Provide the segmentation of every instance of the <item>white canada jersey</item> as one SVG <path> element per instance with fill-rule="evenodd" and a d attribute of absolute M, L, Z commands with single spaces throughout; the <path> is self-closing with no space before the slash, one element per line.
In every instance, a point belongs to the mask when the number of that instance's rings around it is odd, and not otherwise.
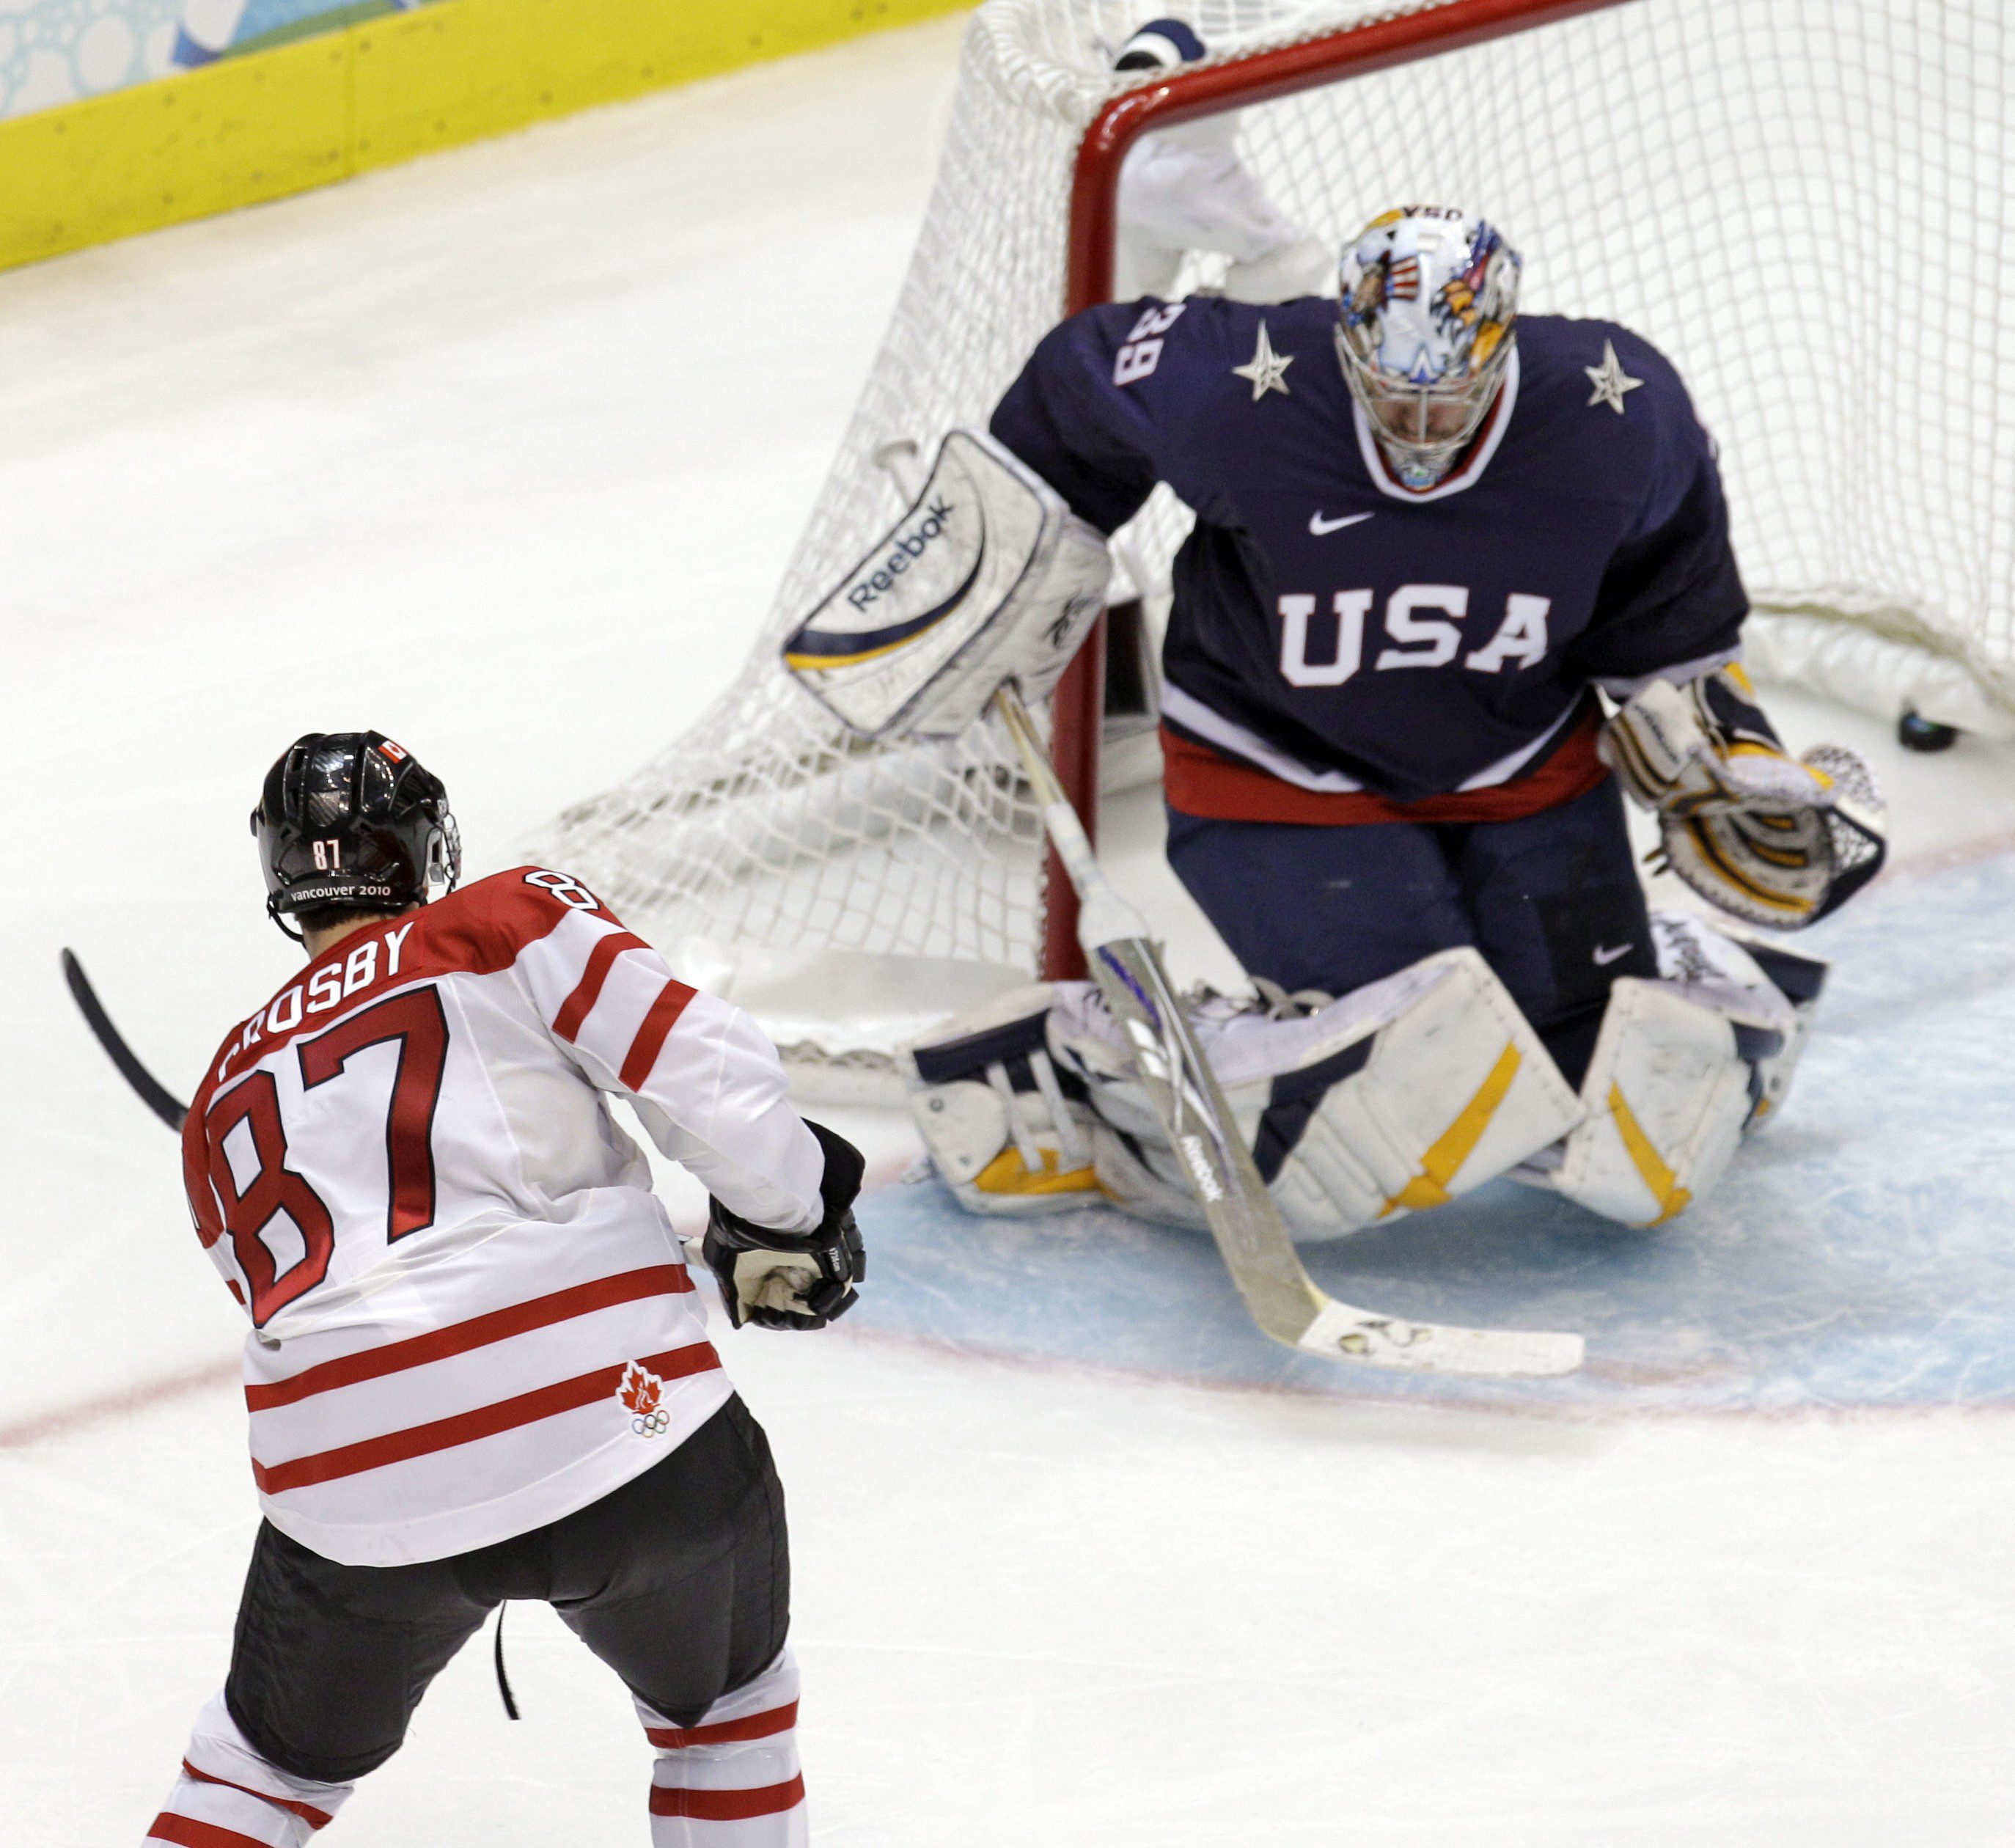
<path fill-rule="evenodd" d="M 741 1011 L 687 986 L 580 883 L 555 872 L 521 867 L 343 939 L 226 1039 L 192 1105 L 184 1131 L 185 1184 L 201 1239 L 254 1325 L 243 1354 L 253 1476 L 272 1523 L 330 1559 L 379 1566 L 438 1558 L 501 1541 L 587 1506 L 662 1459 L 725 1402 L 731 1390 L 696 1309 L 680 1242 L 653 1193 L 645 1156 L 611 1118 L 607 1094 L 628 1096 L 657 1143 L 741 1217 L 779 1230 L 810 1231 L 821 1220 L 822 1149 L 788 1103 L 777 1052 Z"/>

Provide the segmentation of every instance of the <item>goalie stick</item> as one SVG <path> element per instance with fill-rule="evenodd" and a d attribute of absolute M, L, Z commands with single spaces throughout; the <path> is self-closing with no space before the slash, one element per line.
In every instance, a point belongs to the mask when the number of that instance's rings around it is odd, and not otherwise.
<path fill-rule="evenodd" d="M 1484 1330 L 1413 1321 L 1352 1306 L 1331 1298 L 1310 1280 L 1167 976 L 1145 922 L 1108 883 L 1019 692 L 1011 681 L 996 693 L 993 706 L 1011 735 L 1042 808 L 1044 824 L 1081 901 L 1078 934 L 1102 994 L 1132 1044 L 1138 1074 L 1182 1161 L 1229 1272 L 1255 1322 L 1270 1338 L 1303 1352 L 1394 1369 L 1483 1376 L 1549 1376 L 1575 1371 L 1584 1360 L 1583 1339 L 1575 1333 Z"/>
<path fill-rule="evenodd" d="M 78 958 L 67 947 L 61 951 L 62 966 L 70 992 L 98 1041 L 138 1096 L 172 1131 L 181 1132 L 187 1109 L 156 1080 L 131 1050 L 105 1011 Z"/>

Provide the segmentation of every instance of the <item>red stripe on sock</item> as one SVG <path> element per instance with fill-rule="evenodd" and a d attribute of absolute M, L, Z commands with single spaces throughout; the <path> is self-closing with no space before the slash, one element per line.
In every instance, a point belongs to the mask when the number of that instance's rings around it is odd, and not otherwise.
<path fill-rule="evenodd" d="M 620 1081 L 629 1091 L 638 1091 L 650 1076 L 667 1035 L 695 994 L 695 990 L 673 977 L 668 980 L 643 1019 L 619 1075 Z"/>
<path fill-rule="evenodd" d="M 650 1812 L 653 1816 L 681 1817 L 703 1821 L 735 1821 L 784 1813 L 804 1801 L 804 1782 L 801 1775 L 777 1785 L 745 1789 L 698 1790 L 654 1785 L 651 1796 Z"/>
<path fill-rule="evenodd" d="M 196 1782 L 220 1785 L 241 1792 L 290 1813 L 308 1822 L 312 1828 L 321 1829 L 332 1820 L 331 1814 L 300 1802 L 279 1797 L 206 1773 L 185 1760 L 181 1767 L 184 1774 Z"/>
<path fill-rule="evenodd" d="M 165 1812 L 157 1817 L 149 1830 L 146 1840 L 178 1844 L 179 1848 L 271 1848 L 271 1845 L 236 1831 Z"/>
<path fill-rule="evenodd" d="M 671 1749 L 749 1741 L 773 1736 L 795 1728 L 799 1703 L 794 1702 L 741 1718 L 687 1728 L 666 1727 L 646 1728 L 648 1740 L 656 1747 Z"/>

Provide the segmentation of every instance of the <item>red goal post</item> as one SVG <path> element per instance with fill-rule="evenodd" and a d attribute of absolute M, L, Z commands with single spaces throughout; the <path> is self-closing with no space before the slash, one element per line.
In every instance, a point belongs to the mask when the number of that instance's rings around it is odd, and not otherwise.
<path fill-rule="evenodd" d="M 1069 228 L 1065 316 L 1112 299 L 1119 174 L 1127 153 L 1144 135 L 1216 113 L 1253 106 L 1637 0 L 1431 0 L 1428 5 L 1365 20 L 1307 41 L 1187 70 L 1115 97 L 1100 111 L 1080 143 L 1074 167 Z M 1101 621 L 1058 684 L 1053 704 L 1053 752 L 1061 779 L 1095 842 L 1105 671 L 1104 624 Z M 1061 862 L 1051 851 L 1047 865 L 1043 965 L 1047 980 L 1079 979 L 1087 972 L 1076 935 L 1079 904 Z"/>

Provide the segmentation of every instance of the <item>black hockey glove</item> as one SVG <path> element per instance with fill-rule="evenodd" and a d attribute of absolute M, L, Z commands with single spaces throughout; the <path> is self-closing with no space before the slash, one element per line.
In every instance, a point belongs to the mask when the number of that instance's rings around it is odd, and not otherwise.
<path fill-rule="evenodd" d="M 851 1209 L 865 1173 L 863 1156 L 848 1141 L 818 1124 L 807 1121 L 825 1155 L 821 1188 L 825 1213 L 820 1227 L 807 1233 L 788 1233 L 755 1225 L 713 1198 L 702 1253 L 717 1277 L 732 1322 L 738 1328 L 750 1322 L 777 1329 L 817 1329 L 845 1312 L 857 1300 L 856 1285 L 865 1275 L 864 1249 Z"/>

